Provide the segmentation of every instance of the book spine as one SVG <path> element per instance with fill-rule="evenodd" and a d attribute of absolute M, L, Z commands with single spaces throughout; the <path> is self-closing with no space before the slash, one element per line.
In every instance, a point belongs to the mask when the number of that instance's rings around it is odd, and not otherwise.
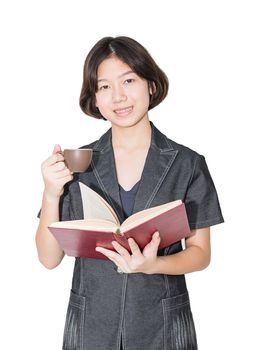
<path fill-rule="evenodd" d="M 120 227 L 117 227 L 115 233 L 117 235 L 123 236 L 123 233 L 122 235 Z"/>

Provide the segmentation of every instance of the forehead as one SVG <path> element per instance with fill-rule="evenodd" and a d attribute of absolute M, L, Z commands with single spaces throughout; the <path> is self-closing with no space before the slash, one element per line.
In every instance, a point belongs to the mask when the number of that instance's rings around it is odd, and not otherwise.
<path fill-rule="evenodd" d="M 117 78 L 124 73 L 128 72 L 132 72 L 131 68 L 124 62 L 118 58 L 116 57 L 110 57 L 101 62 L 101 63 L 98 68 L 97 72 L 97 76 L 99 80 L 106 79 L 108 80 Z"/>

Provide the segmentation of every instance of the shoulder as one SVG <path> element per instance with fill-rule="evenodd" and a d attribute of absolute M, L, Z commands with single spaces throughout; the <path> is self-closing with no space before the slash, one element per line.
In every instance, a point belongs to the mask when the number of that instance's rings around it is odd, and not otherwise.
<path fill-rule="evenodd" d="M 90 143 L 91 144 L 84 145 L 78 148 L 81 149 L 87 149 L 85 148 L 93 149 L 96 144 L 97 144 L 99 140 L 96 140 Z"/>
<path fill-rule="evenodd" d="M 176 162 L 180 162 L 183 166 L 187 166 L 190 168 L 194 168 L 194 166 L 202 161 L 205 161 L 205 157 L 202 154 L 195 150 L 185 145 L 174 140 L 163 134 L 162 134 L 169 148 L 169 150 L 171 150 L 177 153 L 176 158 Z"/>
<path fill-rule="evenodd" d="M 177 142 L 168 138 L 167 137 L 168 142 L 172 145 L 173 149 L 178 150 L 178 151 L 182 156 L 193 159 L 196 158 L 203 156 L 199 152 L 194 150 L 187 146 Z"/>
<path fill-rule="evenodd" d="M 179 159 L 186 160 L 194 161 L 198 159 L 199 158 L 203 157 L 200 153 L 187 146 L 172 139 L 167 135 L 163 133 L 158 129 L 151 123 L 153 127 L 153 142 L 155 146 L 159 149 L 161 153 L 163 152 L 167 152 L 172 151 L 176 152 Z"/>
<path fill-rule="evenodd" d="M 161 154 L 165 154 L 175 159 L 174 163 L 178 172 L 181 174 L 187 174 L 188 176 L 192 176 L 196 168 L 204 167 L 205 159 L 203 155 L 188 146 L 174 140 L 164 134 L 153 125 L 153 142 L 155 146 L 159 149 Z"/>

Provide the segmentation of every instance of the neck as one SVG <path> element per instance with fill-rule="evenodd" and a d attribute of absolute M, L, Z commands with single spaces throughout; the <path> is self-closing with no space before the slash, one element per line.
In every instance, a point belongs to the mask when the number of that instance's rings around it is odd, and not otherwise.
<path fill-rule="evenodd" d="M 151 126 L 148 118 L 143 118 L 139 123 L 130 127 L 120 127 L 112 124 L 112 144 L 114 149 L 118 148 L 121 149 L 132 150 L 137 149 L 140 147 L 149 147 L 151 142 Z"/>

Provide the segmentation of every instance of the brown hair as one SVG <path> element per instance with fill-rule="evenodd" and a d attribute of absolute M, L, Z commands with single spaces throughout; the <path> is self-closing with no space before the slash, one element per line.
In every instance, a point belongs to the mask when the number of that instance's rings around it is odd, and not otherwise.
<path fill-rule="evenodd" d="M 95 104 L 95 94 L 97 91 L 97 70 L 102 61 L 113 55 L 117 57 L 125 63 L 140 77 L 147 80 L 151 88 L 153 93 L 150 97 L 149 110 L 153 108 L 163 101 L 167 94 L 169 85 L 167 76 L 158 66 L 149 53 L 143 46 L 133 39 L 123 36 L 116 37 L 105 37 L 98 41 L 87 55 L 84 65 L 83 80 L 79 103 L 81 108 L 84 113 L 93 117 L 106 120 L 101 114 Z"/>

